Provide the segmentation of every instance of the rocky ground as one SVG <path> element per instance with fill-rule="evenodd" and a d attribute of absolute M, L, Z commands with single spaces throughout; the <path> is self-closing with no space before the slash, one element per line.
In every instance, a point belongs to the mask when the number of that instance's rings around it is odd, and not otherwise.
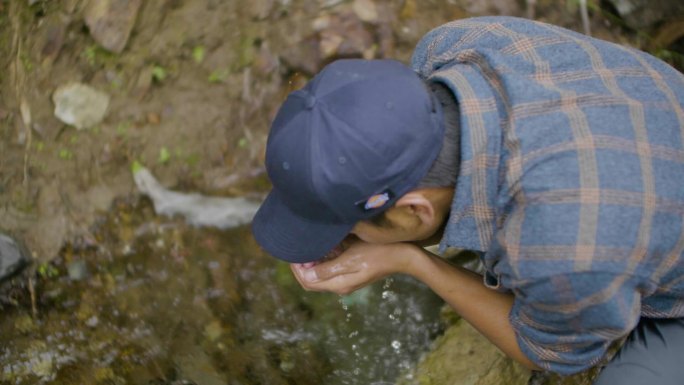
<path fill-rule="evenodd" d="M 19 280 L 34 277 L 44 264 L 65 253 L 65 244 L 94 245 L 99 243 L 92 225 L 111 208 L 113 199 L 137 193 L 131 175 L 132 165 L 146 165 L 166 187 L 223 196 L 261 196 L 269 187 L 263 171 L 263 152 L 269 123 L 286 93 L 301 86 L 326 63 L 339 57 L 394 58 L 407 62 L 417 40 L 431 28 L 453 19 L 479 15 L 507 15 L 531 17 L 648 51 L 682 68 L 684 24 L 680 2 L 634 0 L 588 1 L 587 21 L 584 25 L 579 0 L 478 1 L 464 0 L 235 0 L 231 1 L 147 0 L 36 0 L 20 1 L 0 0 L 0 62 L 5 70 L 0 75 L 0 231 L 23 243 L 34 262 Z"/>

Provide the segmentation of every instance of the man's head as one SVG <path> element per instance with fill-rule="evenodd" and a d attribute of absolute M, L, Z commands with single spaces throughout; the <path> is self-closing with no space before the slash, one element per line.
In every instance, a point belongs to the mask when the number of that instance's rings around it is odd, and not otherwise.
<path fill-rule="evenodd" d="M 444 133 L 441 106 L 415 73 L 399 62 L 388 60 L 342 60 L 330 64 L 301 90 L 291 93 L 280 109 L 272 125 L 267 145 L 266 164 L 274 188 L 252 222 L 255 238 L 266 251 L 285 261 L 301 263 L 319 259 L 365 221 L 395 205 L 397 216 L 406 210 L 424 207 L 411 192 L 426 174 L 439 153 Z"/>

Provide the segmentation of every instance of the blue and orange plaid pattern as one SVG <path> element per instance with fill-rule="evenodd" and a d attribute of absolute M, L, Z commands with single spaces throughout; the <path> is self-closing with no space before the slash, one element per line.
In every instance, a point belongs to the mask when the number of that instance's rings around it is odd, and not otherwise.
<path fill-rule="evenodd" d="M 630 332 L 641 317 L 668 318 L 684 317 L 684 77 L 670 66 L 645 53 L 542 23 L 509 17 L 484 17 L 451 22 L 428 33 L 417 46 L 411 65 L 422 77 L 445 83 L 454 93 L 461 109 L 462 157 L 452 210 L 441 246 L 481 251 L 488 275 L 500 290 L 510 290 L 517 296 L 510 317 L 522 351 L 543 368 L 564 374 L 575 373 L 602 362 L 610 345 Z"/>

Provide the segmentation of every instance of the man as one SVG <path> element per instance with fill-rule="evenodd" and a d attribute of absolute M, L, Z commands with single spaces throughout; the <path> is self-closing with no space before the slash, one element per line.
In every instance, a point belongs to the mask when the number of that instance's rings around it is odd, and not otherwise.
<path fill-rule="evenodd" d="M 416 48 L 410 69 L 395 61 L 344 60 L 330 64 L 305 87 L 288 96 L 273 123 L 267 149 L 267 168 L 274 187 L 252 223 L 256 239 L 267 252 L 291 263 L 294 274 L 304 289 L 347 293 L 394 273 L 408 274 L 426 283 L 463 317 L 504 352 L 533 370 L 544 369 L 567 375 L 602 363 L 610 346 L 630 337 L 597 381 L 601 384 L 680 384 L 684 374 L 684 77 L 650 55 L 549 25 L 515 18 L 490 17 L 460 20 L 428 32 Z M 483 277 L 451 265 L 417 245 L 439 239 L 441 249 L 452 247 L 479 252 L 487 273 Z"/>

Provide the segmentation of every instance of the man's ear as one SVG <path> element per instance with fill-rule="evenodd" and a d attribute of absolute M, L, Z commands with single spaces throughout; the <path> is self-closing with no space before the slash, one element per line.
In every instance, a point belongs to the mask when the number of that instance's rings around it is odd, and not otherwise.
<path fill-rule="evenodd" d="M 420 191 L 412 191 L 407 193 L 395 202 L 395 207 L 407 210 L 414 215 L 425 225 L 432 225 L 436 219 L 435 216 L 435 209 L 431 201 Z"/>

